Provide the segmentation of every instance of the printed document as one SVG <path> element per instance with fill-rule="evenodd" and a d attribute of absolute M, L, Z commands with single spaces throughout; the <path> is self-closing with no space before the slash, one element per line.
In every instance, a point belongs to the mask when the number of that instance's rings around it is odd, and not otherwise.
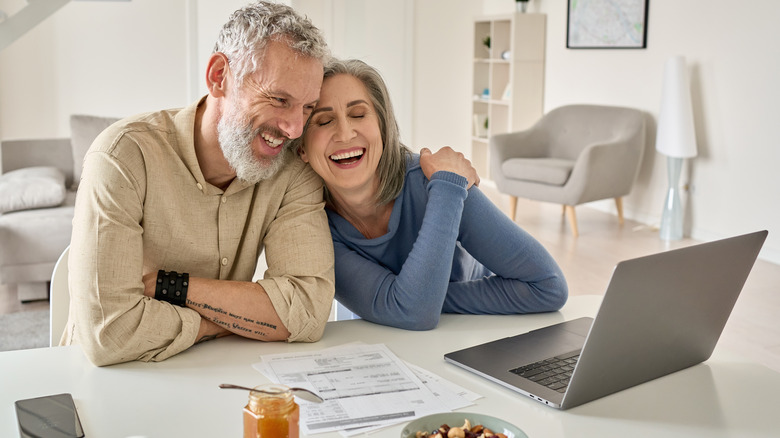
<path fill-rule="evenodd" d="M 407 421 L 434 413 L 450 411 L 405 363 L 396 356 L 384 345 L 349 344 L 345 346 L 310 352 L 264 355 L 254 367 L 273 382 L 293 387 L 301 387 L 312 390 L 326 400 L 321 404 L 301 402 L 301 429 L 304 435 L 351 429 L 362 429 L 366 426 L 381 427 Z"/>

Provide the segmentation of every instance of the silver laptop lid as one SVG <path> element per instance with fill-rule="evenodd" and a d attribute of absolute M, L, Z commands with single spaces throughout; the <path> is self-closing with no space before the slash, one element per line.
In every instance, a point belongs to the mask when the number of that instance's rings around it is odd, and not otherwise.
<path fill-rule="evenodd" d="M 694 365 L 706 360 L 710 357 L 768 233 L 761 231 L 753 233 L 620 262 L 616 267 L 597 315 L 587 338 L 561 407 L 569 408 Z"/>

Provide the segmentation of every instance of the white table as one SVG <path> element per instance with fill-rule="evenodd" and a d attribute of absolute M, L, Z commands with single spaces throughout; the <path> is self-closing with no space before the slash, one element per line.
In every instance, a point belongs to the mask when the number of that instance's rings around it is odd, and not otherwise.
<path fill-rule="evenodd" d="M 244 391 L 218 389 L 220 382 L 252 386 L 268 381 L 250 366 L 263 354 L 291 351 L 310 351 L 357 341 L 386 344 L 397 356 L 485 396 L 474 405 L 462 410 L 496 416 L 514 423 L 533 438 L 578 437 L 780 437 L 780 374 L 761 365 L 745 361 L 718 349 L 710 361 L 567 411 L 552 409 L 445 362 L 442 357 L 446 352 L 578 317 L 595 315 L 601 298 L 597 296 L 573 296 L 561 312 L 519 316 L 483 316 L 443 315 L 437 329 L 425 332 L 411 332 L 354 320 L 329 323 L 322 341 L 312 344 L 263 343 L 234 336 L 203 343 L 161 363 L 135 362 L 100 368 L 93 366 L 76 346 L 0 352 L 0 437 L 18 437 L 14 400 L 64 392 L 72 393 L 87 437 L 144 437 L 149 438 L 206 437 L 211 438 L 240 437 L 242 433 L 242 409 L 248 398 Z M 374 433 L 370 437 L 399 437 L 402 424 Z M 322 438 L 341 436 L 332 433 L 315 435 Z"/>

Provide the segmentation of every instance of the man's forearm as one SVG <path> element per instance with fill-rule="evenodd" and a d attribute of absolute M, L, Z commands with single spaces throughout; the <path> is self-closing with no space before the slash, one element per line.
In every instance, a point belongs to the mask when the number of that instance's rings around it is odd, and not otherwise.
<path fill-rule="evenodd" d="M 286 340 L 290 334 L 275 311 L 270 299 L 259 284 L 252 282 L 217 280 L 191 277 L 187 297 L 187 307 L 195 310 L 205 318 L 224 329 L 236 334 L 250 338 L 267 341 L 273 341 Z"/>
<path fill-rule="evenodd" d="M 203 318 L 225 330 L 249 338 L 267 341 L 286 340 L 290 335 L 275 310 L 266 292 L 259 284 L 252 282 L 221 280 L 189 277 L 186 305 L 200 314 Z M 145 295 L 155 298 L 157 271 L 144 275 Z M 221 333 L 213 328 L 207 329 L 201 324 L 196 342 L 203 342 L 202 336 L 215 336 L 219 337 Z"/>
<path fill-rule="evenodd" d="M 195 344 L 215 339 L 221 337 L 233 334 L 233 333 L 222 327 L 202 317 L 199 330 L 196 339 Z"/>

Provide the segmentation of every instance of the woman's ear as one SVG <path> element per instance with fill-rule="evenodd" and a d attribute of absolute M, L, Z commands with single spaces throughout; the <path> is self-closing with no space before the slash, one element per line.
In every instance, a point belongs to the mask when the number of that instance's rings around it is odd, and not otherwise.
<path fill-rule="evenodd" d="M 309 163 L 309 160 L 306 153 L 305 149 L 302 144 L 301 144 L 298 150 L 298 153 L 300 157 L 305 163 Z"/>
<path fill-rule="evenodd" d="M 211 95 L 215 97 L 223 97 L 226 91 L 228 79 L 230 75 L 230 69 L 227 57 L 222 52 L 215 52 L 211 54 L 208 62 L 206 72 L 206 77 L 207 87 Z"/>

